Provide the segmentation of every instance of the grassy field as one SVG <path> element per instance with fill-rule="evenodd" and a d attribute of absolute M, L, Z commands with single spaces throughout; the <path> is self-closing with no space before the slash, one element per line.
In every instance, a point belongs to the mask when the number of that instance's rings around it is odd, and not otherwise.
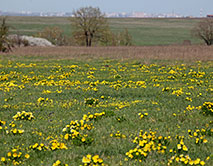
<path fill-rule="evenodd" d="M 192 37 L 191 32 L 192 28 L 202 19 L 181 18 L 179 19 L 169 18 L 162 19 L 156 18 L 143 18 L 145 19 L 137 18 L 111 18 L 107 20 L 113 32 L 123 31 L 124 27 L 128 29 L 133 38 L 133 44 L 138 46 L 143 45 L 163 45 L 178 44 L 182 44 L 184 40 L 190 40 L 194 44 L 203 43 L 198 39 Z M 68 18 L 58 17 L 8 17 L 8 23 L 12 26 L 11 33 L 16 33 L 20 34 L 33 35 L 41 31 L 48 26 L 59 26 L 64 32 L 68 36 L 72 34 L 72 28 L 70 22 Z"/>
<path fill-rule="evenodd" d="M 212 47 L 182 47 L 173 46 L 169 47 L 155 47 L 87 48 L 69 47 L 52 48 L 52 52 L 47 48 L 23 48 L 16 50 L 11 54 L 0 54 L 0 165 L 42 165 L 46 166 L 67 165 L 71 166 L 85 165 L 134 166 L 139 165 L 150 166 L 173 165 L 203 165 L 212 166 L 213 138 L 212 120 L 213 112 L 213 102 L 212 98 L 213 86 L 212 78 L 213 65 L 211 52 Z M 147 61 L 148 54 L 155 54 Z M 111 56 L 117 53 L 119 56 Z M 205 60 L 204 55 L 208 55 Z"/>

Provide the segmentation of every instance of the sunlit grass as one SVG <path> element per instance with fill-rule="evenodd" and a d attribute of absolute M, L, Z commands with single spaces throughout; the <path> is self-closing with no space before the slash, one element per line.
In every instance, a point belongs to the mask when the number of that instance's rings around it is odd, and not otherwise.
<path fill-rule="evenodd" d="M 212 114 L 213 108 L 212 91 L 212 69 L 213 65 L 212 61 L 190 63 L 168 62 L 164 65 L 158 62 L 147 64 L 135 61 L 101 60 L 96 61 L 92 60 L 88 62 L 71 60 L 45 61 L 17 61 L 6 60 L 0 62 L 0 161 L 0 165 L 90 165 L 94 164 L 105 165 L 144 165 L 148 166 L 159 165 L 212 165 L 212 140 Z"/>

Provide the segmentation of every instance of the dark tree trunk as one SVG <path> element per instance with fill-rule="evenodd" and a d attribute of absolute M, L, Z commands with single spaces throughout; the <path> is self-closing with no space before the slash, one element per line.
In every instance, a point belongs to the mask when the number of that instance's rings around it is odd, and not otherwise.
<path fill-rule="evenodd" d="M 88 32 L 85 32 L 85 36 L 86 44 L 87 48 L 89 45 L 89 39 Z"/>

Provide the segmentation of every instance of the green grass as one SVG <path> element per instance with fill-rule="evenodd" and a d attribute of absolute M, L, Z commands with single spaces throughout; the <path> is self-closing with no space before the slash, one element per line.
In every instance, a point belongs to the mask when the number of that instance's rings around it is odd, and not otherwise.
<path fill-rule="evenodd" d="M 81 165 L 83 157 L 89 154 L 93 155 L 98 155 L 106 165 L 141 165 L 139 161 L 133 160 L 125 154 L 135 148 L 144 150 L 148 155 L 142 159 L 142 165 L 149 166 L 157 165 L 166 165 L 171 157 L 183 154 L 184 156 L 188 154 L 192 161 L 198 161 L 198 158 L 209 166 L 213 165 L 212 154 L 212 147 L 213 143 L 212 132 L 212 114 L 211 110 L 207 110 L 211 115 L 204 115 L 199 107 L 205 102 L 212 102 L 212 69 L 213 65 L 212 61 L 187 63 L 183 64 L 179 62 L 154 61 L 146 66 L 143 62 L 133 61 L 120 62 L 116 60 L 92 60 L 87 62 L 74 60 L 57 60 L 41 61 L 25 60 L 21 61 L 17 59 L 10 61 L 6 60 L 2 54 L 0 64 L 1 71 L 0 78 L 0 120 L 7 122 L 0 131 L 0 157 L 6 157 L 7 164 L 0 162 L 1 165 L 12 165 L 12 161 L 9 160 L 8 153 L 15 149 L 20 150 L 22 154 L 13 160 L 21 161 L 21 165 L 51 165 L 58 160 L 69 165 Z M 67 140 L 63 137 L 67 134 L 61 131 L 72 121 L 79 120 L 88 113 L 92 114 L 99 113 L 105 113 L 97 118 L 92 118 L 88 121 L 84 120 L 84 124 L 94 126 L 91 130 L 84 129 L 79 131 L 86 140 L 90 138 L 94 140 L 89 145 L 76 138 Z M 161 150 L 146 147 L 148 151 L 145 151 L 145 147 L 138 147 L 139 142 L 133 143 L 133 141 L 137 136 L 139 140 L 147 140 L 147 144 L 152 142 L 143 136 L 139 137 L 139 133 L 141 129 L 149 135 L 151 131 L 155 132 L 152 137 L 154 146 L 161 149 Z M 35 118 L 31 121 L 23 120 L 14 120 L 13 116 L 22 111 L 31 112 Z M 57 140 L 58 143 L 64 143 L 67 149 L 59 148 L 55 150 L 51 149 L 52 145 L 51 140 Z M 49 150 L 36 150 L 28 147 L 37 144 L 43 143 Z M 183 141 L 188 150 L 177 150 L 177 146 L 181 141 L 180 136 L 184 136 Z M 24 130 L 24 134 L 14 134 L 10 131 L 15 128 Z M 118 138 L 109 135 L 116 133 L 118 131 L 126 136 L 123 138 Z M 196 143 L 196 137 L 201 141 L 207 140 L 207 143 Z M 149 113 L 141 119 L 138 113 Z M 188 130 L 192 130 L 194 136 L 190 137 Z M 181 163 L 173 161 L 173 165 L 181 165 Z M 192 110 L 186 109 L 189 105 L 194 108 Z M 27 154 L 31 155 L 28 159 L 23 156 Z M 169 143 L 164 143 L 166 136 Z M 166 147 L 162 152 L 162 145 Z M 177 152 L 169 152 L 172 149 Z M 194 135 L 195 131 L 199 136 Z M 88 133 L 88 137 L 83 136 Z M 140 153 L 139 157 L 144 157 Z M 164 137 L 161 140 L 159 136 Z M 205 159 L 210 156 L 209 160 Z M 14 122 L 15 126 L 11 126 Z M 203 133 L 199 132 L 203 129 Z M 167 90 L 162 90 L 167 87 Z"/>
<path fill-rule="evenodd" d="M 203 43 L 199 39 L 192 37 L 191 32 L 192 28 L 202 19 L 198 19 L 180 18 L 181 19 L 167 18 L 158 19 L 152 18 L 143 18 L 145 19 L 137 18 L 108 18 L 109 24 L 113 32 L 118 32 L 124 30 L 124 27 L 128 29 L 133 38 L 133 45 L 159 45 L 178 44 L 182 44 L 184 40 L 190 40 L 194 44 Z M 10 33 L 15 33 L 29 35 L 33 35 L 41 31 L 46 27 L 53 26 L 59 26 L 63 30 L 66 35 L 70 36 L 73 30 L 69 21 L 68 18 L 54 17 L 8 17 L 8 24 L 12 26 L 13 28 Z"/>

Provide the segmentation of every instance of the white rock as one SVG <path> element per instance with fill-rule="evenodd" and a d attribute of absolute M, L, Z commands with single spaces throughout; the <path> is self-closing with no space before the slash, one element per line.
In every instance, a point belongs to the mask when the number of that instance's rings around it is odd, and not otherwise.
<path fill-rule="evenodd" d="M 43 47 L 48 46 L 54 46 L 52 43 L 47 40 L 43 38 L 39 38 L 30 36 L 20 36 L 21 41 L 22 40 L 24 40 L 28 41 L 30 47 L 31 46 L 45 46 Z"/>

